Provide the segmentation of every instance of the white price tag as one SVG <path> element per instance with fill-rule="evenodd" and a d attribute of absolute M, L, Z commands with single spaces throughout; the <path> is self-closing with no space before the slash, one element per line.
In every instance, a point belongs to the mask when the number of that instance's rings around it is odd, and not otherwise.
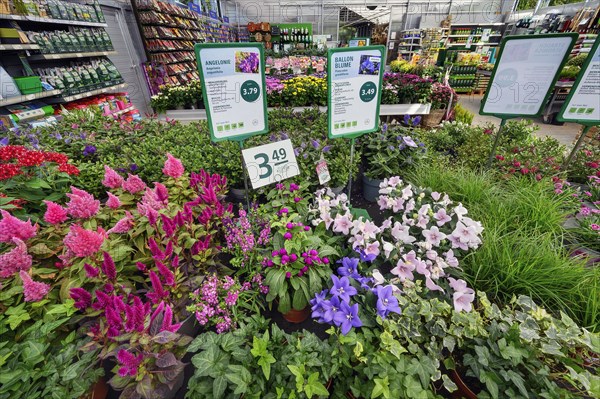
<path fill-rule="evenodd" d="M 242 154 L 251 184 L 253 189 L 255 189 L 296 176 L 300 173 L 299 166 L 297 162 L 291 141 L 290 139 L 281 141 L 260 146 L 242 150 Z"/>
<path fill-rule="evenodd" d="M 331 177 L 328 168 L 327 163 L 325 159 L 322 159 L 317 162 L 316 171 L 318 176 L 319 182 L 319 184 L 323 185 L 331 180 Z"/>

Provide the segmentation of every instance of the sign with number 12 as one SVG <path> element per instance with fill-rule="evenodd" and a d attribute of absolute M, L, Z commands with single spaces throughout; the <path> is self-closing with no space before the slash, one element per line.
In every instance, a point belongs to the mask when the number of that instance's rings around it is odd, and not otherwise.
<path fill-rule="evenodd" d="M 295 155 L 291 141 L 290 139 L 264 145 L 243 150 L 242 153 L 250 181 L 253 189 L 255 189 L 277 182 L 281 181 L 299 174 L 299 167 Z"/>

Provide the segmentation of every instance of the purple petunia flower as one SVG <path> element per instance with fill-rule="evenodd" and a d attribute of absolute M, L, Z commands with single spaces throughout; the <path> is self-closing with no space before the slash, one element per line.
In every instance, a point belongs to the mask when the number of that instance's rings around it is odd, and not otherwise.
<path fill-rule="evenodd" d="M 83 151 L 83 155 L 87 157 L 95 154 L 97 150 L 95 146 L 91 145 L 86 145 Z"/>
<path fill-rule="evenodd" d="M 339 278 L 335 275 L 331 275 L 332 283 L 333 281 L 333 286 L 330 290 L 330 294 L 344 302 L 350 302 L 350 297 L 357 294 L 357 289 L 351 286 L 349 281 L 347 277 L 343 277 Z"/>
<path fill-rule="evenodd" d="M 398 304 L 398 300 L 393 294 L 393 287 L 390 285 L 384 287 L 382 286 L 377 286 L 376 290 L 377 300 L 377 314 L 384 319 L 392 312 L 400 314 L 401 310 Z"/>
<path fill-rule="evenodd" d="M 359 260 L 356 258 L 351 258 L 346 257 L 341 260 L 337 262 L 342 264 L 342 266 L 338 267 L 337 271 L 340 276 L 347 277 L 351 277 L 355 279 L 360 277 L 357 268 Z"/>

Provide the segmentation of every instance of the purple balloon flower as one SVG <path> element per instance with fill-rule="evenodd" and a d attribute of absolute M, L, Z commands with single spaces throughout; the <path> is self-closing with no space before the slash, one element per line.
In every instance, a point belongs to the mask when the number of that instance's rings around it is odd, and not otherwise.
<path fill-rule="evenodd" d="M 377 301 L 377 314 L 384 319 L 392 312 L 400 314 L 401 310 L 398 304 L 398 300 L 393 294 L 393 290 L 392 286 L 377 286 L 376 293 L 378 298 Z"/>
<path fill-rule="evenodd" d="M 362 326 L 362 322 L 358 316 L 358 304 L 350 305 L 344 302 L 340 303 L 340 310 L 334 314 L 334 319 L 335 323 L 341 326 L 341 331 L 343 335 L 346 335 L 350 330 L 353 327 L 357 328 Z"/>
<path fill-rule="evenodd" d="M 343 277 L 339 278 L 335 275 L 331 275 L 332 283 L 333 281 L 333 286 L 330 290 L 330 294 L 344 302 L 350 302 L 350 297 L 357 294 L 357 289 L 351 286 L 350 282 L 347 277 Z"/>
<path fill-rule="evenodd" d="M 361 277 L 358 273 L 357 267 L 358 265 L 359 259 L 355 258 L 351 258 L 346 257 L 341 260 L 337 262 L 342 264 L 342 266 L 338 267 L 337 271 L 340 276 L 356 278 Z"/>

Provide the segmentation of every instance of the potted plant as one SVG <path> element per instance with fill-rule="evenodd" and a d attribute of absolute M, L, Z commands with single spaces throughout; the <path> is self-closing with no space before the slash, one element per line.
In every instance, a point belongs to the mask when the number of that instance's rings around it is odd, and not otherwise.
<path fill-rule="evenodd" d="M 322 282 L 330 276 L 330 256 L 338 254 L 337 250 L 327 244 L 320 232 L 302 223 L 299 214 L 290 211 L 287 207 L 282 207 L 271 223 L 273 237 L 271 241 L 271 245 L 267 247 L 270 253 L 263 259 L 262 264 L 265 277 L 264 284 L 270 288 L 266 298 L 269 303 L 277 302 L 277 308 L 288 321 L 298 323 L 306 319 L 309 315 L 308 302 L 313 295 L 321 289 Z"/>
<path fill-rule="evenodd" d="M 367 201 L 375 202 L 379 194 L 379 187 L 385 177 L 405 174 L 417 166 L 426 153 L 425 145 L 417 139 L 412 137 L 415 133 L 406 127 L 390 127 L 383 125 L 380 131 L 362 137 L 360 141 L 364 171 L 362 180 L 363 184 L 363 196 Z"/>
<path fill-rule="evenodd" d="M 433 127 L 439 125 L 447 111 L 451 111 L 458 100 L 456 92 L 449 86 L 437 82 L 432 85 L 431 102 L 431 110 L 429 114 L 424 116 L 422 122 L 424 127 Z"/>

